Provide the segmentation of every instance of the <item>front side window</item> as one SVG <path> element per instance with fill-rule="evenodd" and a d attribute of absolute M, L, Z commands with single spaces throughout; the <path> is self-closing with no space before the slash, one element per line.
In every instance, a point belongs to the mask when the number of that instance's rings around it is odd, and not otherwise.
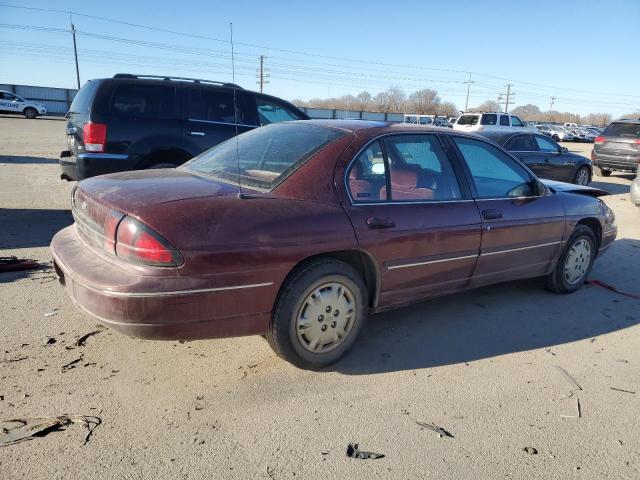
<path fill-rule="evenodd" d="M 500 118 L 500 125 L 503 126 L 509 126 L 509 117 L 506 115 L 501 115 Z"/>
<path fill-rule="evenodd" d="M 532 178 L 525 169 L 507 155 L 492 145 L 475 139 L 452 136 L 466 162 L 474 182 L 478 198 L 502 198 L 534 195 L 533 189 Z"/>
<path fill-rule="evenodd" d="M 266 125 L 268 124 L 302 119 L 301 117 L 294 112 L 280 104 L 257 96 L 256 102 L 259 119 L 261 125 Z"/>
<path fill-rule="evenodd" d="M 512 126 L 517 127 L 524 127 L 524 125 L 522 121 L 516 116 L 511 116 L 511 122 Z"/>
<path fill-rule="evenodd" d="M 348 181 L 351 197 L 355 203 L 380 201 L 386 198 L 386 168 L 380 141 L 375 141 L 362 151 L 352 165 L 348 173 Z"/>
<path fill-rule="evenodd" d="M 117 87 L 111 99 L 111 107 L 110 112 L 115 115 L 128 118 L 157 118 L 166 119 L 173 117 L 174 105 L 175 88 L 171 86 L 155 85 L 146 85 L 124 84 Z M 70 106 L 73 110 L 74 105 Z"/>
<path fill-rule="evenodd" d="M 559 146 L 552 140 L 546 137 L 541 136 L 537 134 L 534 138 L 538 147 L 540 151 L 545 152 L 559 152 Z"/>
<path fill-rule="evenodd" d="M 386 137 L 384 141 L 388 160 L 391 192 L 389 200 L 396 201 L 452 200 L 461 198 L 461 194 L 455 173 L 436 135 L 396 135 Z"/>
<path fill-rule="evenodd" d="M 509 140 L 505 145 L 505 146 L 508 151 L 521 152 L 525 152 L 538 151 L 538 147 L 534 142 L 530 135 L 516 135 Z"/>
<path fill-rule="evenodd" d="M 484 125 L 496 125 L 497 123 L 497 115 L 495 114 L 483 114 L 482 117 L 481 124 Z"/>
<path fill-rule="evenodd" d="M 237 105 L 234 110 L 234 101 L 238 104 L 240 99 L 234 99 L 234 96 L 233 91 L 225 90 L 203 89 L 192 89 L 187 92 L 187 117 L 191 119 L 233 124 L 244 124 L 245 122 L 243 111 Z"/>
<path fill-rule="evenodd" d="M 345 135 L 344 131 L 302 122 L 298 124 L 275 124 L 249 131 L 211 148 L 180 167 L 193 172 L 200 173 L 230 183 L 237 184 L 239 180 L 242 185 L 263 190 L 270 190 L 301 166 L 305 161 L 324 146 Z"/>
<path fill-rule="evenodd" d="M 459 117 L 457 121 L 457 125 L 466 125 L 473 126 L 478 124 L 479 115 L 463 115 Z"/>

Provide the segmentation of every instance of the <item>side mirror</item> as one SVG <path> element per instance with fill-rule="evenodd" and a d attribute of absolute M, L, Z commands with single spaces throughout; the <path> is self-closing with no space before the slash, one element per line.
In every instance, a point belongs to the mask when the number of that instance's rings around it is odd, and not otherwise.
<path fill-rule="evenodd" d="M 541 197 L 546 195 L 550 192 L 546 185 L 544 185 L 541 181 L 536 179 L 532 183 L 533 196 Z"/>
<path fill-rule="evenodd" d="M 562 154 L 564 153 L 568 153 L 568 151 L 569 151 L 567 147 L 562 146 L 561 148 L 560 146 L 560 151 L 558 151 Z"/>

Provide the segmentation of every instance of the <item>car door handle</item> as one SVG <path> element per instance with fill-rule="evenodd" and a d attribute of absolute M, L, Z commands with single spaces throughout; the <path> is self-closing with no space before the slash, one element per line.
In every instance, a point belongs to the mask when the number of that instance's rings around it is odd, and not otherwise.
<path fill-rule="evenodd" d="M 204 132 L 196 131 L 192 131 L 188 132 L 188 135 L 193 136 L 205 136 L 205 134 Z"/>
<path fill-rule="evenodd" d="M 502 218 L 502 214 L 500 211 L 491 209 L 492 210 L 484 210 L 482 211 L 482 215 L 483 219 L 488 220 L 494 220 Z"/>
<path fill-rule="evenodd" d="M 389 218 L 385 218 L 371 217 L 366 220 L 367 226 L 372 229 L 378 229 L 391 228 L 395 226 L 395 222 Z"/>

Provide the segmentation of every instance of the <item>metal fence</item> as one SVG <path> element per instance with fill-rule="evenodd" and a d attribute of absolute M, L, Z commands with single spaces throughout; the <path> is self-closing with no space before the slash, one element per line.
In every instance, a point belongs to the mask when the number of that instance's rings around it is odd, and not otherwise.
<path fill-rule="evenodd" d="M 78 91 L 75 89 L 70 89 L 22 85 L 6 84 L 0 84 L 0 90 L 8 91 L 32 101 L 46 105 L 48 114 L 55 115 L 63 115 L 68 111 L 72 101 Z"/>
<path fill-rule="evenodd" d="M 0 90 L 9 91 L 27 99 L 46 105 L 48 114 L 55 115 L 63 115 L 68 111 L 72 101 L 78 91 L 74 89 L 8 84 L 0 84 Z M 300 107 L 310 118 L 317 119 L 354 119 L 403 122 L 403 113 L 386 113 L 362 111 L 350 111 L 346 110 Z"/>

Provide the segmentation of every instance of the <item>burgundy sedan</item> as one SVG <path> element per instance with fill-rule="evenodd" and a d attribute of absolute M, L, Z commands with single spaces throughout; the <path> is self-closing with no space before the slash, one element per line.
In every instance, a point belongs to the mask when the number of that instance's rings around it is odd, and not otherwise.
<path fill-rule="evenodd" d="M 274 124 L 242 134 L 207 151 L 177 169 L 137 171 L 95 177 L 79 183 L 71 198 L 75 224 L 57 233 L 51 245 L 56 273 L 74 303 L 92 318 L 127 335 L 148 339 L 183 340 L 262 334 L 278 354 L 299 367 L 316 368 L 335 362 L 352 346 L 370 313 L 402 306 L 425 299 L 493 283 L 532 277 L 545 277 L 552 292 L 567 293 L 577 290 L 585 281 L 596 257 L 611 245 L 617 232 L 613 213 L 598 197 L 607 193 L 594 188 L 538 180 L 525 165 L 485 138 L 444 129 L 362 121 L 306 121 Z"/>

